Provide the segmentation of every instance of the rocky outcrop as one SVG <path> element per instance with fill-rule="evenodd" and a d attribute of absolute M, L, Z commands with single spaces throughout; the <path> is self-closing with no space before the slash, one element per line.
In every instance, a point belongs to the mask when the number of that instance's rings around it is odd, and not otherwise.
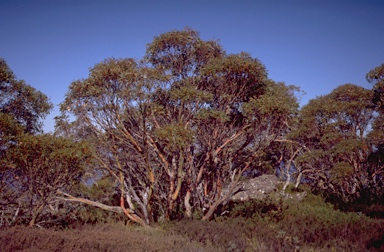
<path fill-rule="evenodd" d="M 278 191 L 278 185 L 282 183 L 279 178 L 274 175 L 263 175 L 258 177 L 244 180 L 239 182 L 236 190 L 230 199 L 230 200 L 235 201 L 244 201 L 252 199 L 264 199 L 270 194 Z M 279 195 L 284 199 L 296 200 L 300 201 L 306 196 L 306 192 L 292 194 L 284 192 L 280 192 Z"/>
<path fill-rule="evenodd" d="M 280 182 L 278 178 L 274 175 L 263 175 L 258 177 L 249 179 L 239 182 L 237 189 L 234 194 L 231 198 L 231 200 L 236 201 L 243 201 L 251 199 L 263 199 L 269 194 L 273 192 L 277 191 L 277 187 Z"/>

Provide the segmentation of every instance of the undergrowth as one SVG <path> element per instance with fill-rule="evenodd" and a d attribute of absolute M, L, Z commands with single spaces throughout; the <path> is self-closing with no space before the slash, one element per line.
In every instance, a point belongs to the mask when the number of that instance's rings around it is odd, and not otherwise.
<path fill-rule="evenodd" d="M 309 194 L 302 202 L 282 200 L 279 196 L 270 197 L 262 201 L 258 200 L 228 204 L 223 209 L 227 214 L 223 216 L 217 216 L 212 222 L 202 222 L 198 220 L 181 220 L 165 227 L 172 232 L 185 235 L 192 241 L 196 241 L 213 246 L 222 251 L 384 251 L 384 245 L 383 220 L 374 220 L 362 214 L 342 212 L 334 209 L 334 206 L 323 201 L 322 197 Z"/>
<path fill-rule="evenodd" d="M 44 230 L 22 227 L 14 227 L 8 230 L 0 230 L 1 246 L 6 251 L 20 250 L 25 251 L 52 251 L 53 247 L 57 251 L 195 251 L 325 251 L 384 251 L 384 220 L 371 218 L 361 213 L 345 212 L 335 209 L 335 206 L 324 201 L 322 197 L 308 193 L 304 200 L 300 201 L 284 198 L 281 194 L 277 193 L 263 200 L 254 200 L 243 202 L 231 202 L 221 207 L 212 221 L 202 221 L 198 219 L 184 219 L 177 221 L 161 223 L 151 227 L 141 227 L 125 223 L 114 216 L 106 216 L 101 212 L 93 213 L 92 217 L 80 215 L 85 209 L 80 209 L 74 221 L 80 225 L 69 222 L 63 230 Z"/>

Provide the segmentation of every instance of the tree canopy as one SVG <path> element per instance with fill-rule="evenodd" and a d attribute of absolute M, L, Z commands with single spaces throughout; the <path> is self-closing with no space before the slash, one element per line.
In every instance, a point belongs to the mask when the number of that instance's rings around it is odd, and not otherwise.
<path fill-rule="evenodd" d="M 49 113 L 53 106 L 49 101 L 46 95 L 45 95 L 31 86 L 27 84 L 22 80 L 17 80 L 14 74 L 3 59 L 0 58 L 0 116 L 10 116 L 15 122 L 23 127 L 25 132 L 32 133 L 42 132 L 42 124 L 41 120 Z"/>

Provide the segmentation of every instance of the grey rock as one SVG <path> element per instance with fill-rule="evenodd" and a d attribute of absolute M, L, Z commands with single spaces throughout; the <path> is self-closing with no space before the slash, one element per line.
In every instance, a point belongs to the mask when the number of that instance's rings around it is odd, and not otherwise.
<path fill-rule="evenodd" d="M 278 191 L 278 185 L 282 183 L 279 178 L 274 175 L 262 175 L 256 178 L 248 179 L 239 182 L 233 194 L 230 198 L 230 201 L 246 201 L 252 199 L 257 199 L 261 200 L 265 198 L 272 193 Z M 294 194 L 283 192 L 279 193 L 283 200 L 291 200 L 300 201 L 306 196 L 306 192 L 294 193 Z M 228 191 L 224 189 L 223 193 L 225 196 Z"/>
<path fill-rule="evenodd" d="M 236 201 L 242 201 L 252 199 L 263 199 L 269 194 L 276 191 L 277 187 L 280 182 L 278 178 L 274 175 L 263 175 L 258 177 L 250 179 L 245 180 L 238 183 L 237 189 L 234 194 L 231 198 L 231 200 Z"/>

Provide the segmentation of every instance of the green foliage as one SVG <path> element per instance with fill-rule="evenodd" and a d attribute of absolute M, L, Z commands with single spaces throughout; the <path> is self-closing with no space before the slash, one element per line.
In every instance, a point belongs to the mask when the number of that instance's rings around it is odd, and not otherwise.
<path fill-rule="evenodd" d="M 373 89 L 374 93 L 373 100 L 374 104 L 378 106 L 378 108 L 382 113 L 384 109 L 384 64 L 381 64 L 383 65 L 378 66 L 371 70 L 367 73 L 366 77 L 369 83 L 371 83 L 374 85 Z"/>
<path fill-rule="evenodd" d="M 225 57 L 212 60 L 202 69 L 202 77 L 205 81 L 204 84 L 201 88 L 214 94 L 215 101 L 224 104 L 236 104 L 249 101 L 250 98 L 259 96 L 264 92 L 265 82 L 267 79 L 267 73 L 263 64 L 256 59 L 252 58 L 249 54 L 243 52 L 239 54 L 232 54 Z"/>
<path fill-rule="evenodd" d="M 181 31 L 173 31 L 165 33 L 155 37 L 152 43 L 147 45 L 146 57 L 145 59 L 151 63 L 154 67 L 162 71 L 167 71 L 173 76 L 179 76 L 183 77 L 196 75 L 204 65 L 213 58 L 220 57 L 224 54 L 222 47 L 215 41 L 204 41 L 200 39 L 198 32 L 188 28 Z"/>
<path fill-rule="evenodd" d="M 349 163 L 345 162 L 341 162 L 334 164 L 334 165 L 331 171 L 331 180 L 336 182 L 337 183 L 341 182 L 342 181 L 346 178 L 348 178 L 352 176 L 354 172 L 354 170 L 352 166 Z"/>
<path fill-rule="evenodd" d="M 3 203 L 7 205 L 7 211 L 20 211 L 15 208 L 22 208 L 25 215 L 31 225 L 35 224 L 37 220 L 44 220 L 44 216 L 49 216 L 48 206 L 54 202 L 54 198 L 57 190 L 64 190 L 78 184 L 84 171 L 84 167 L 89 161 L 92 151 L 89 145 L 84 142 L 75 142 L 69 139 L 55 137 L 49 134 L 37 135 L 22 134 L 18 136 L 16 144 L 8 148 L 2 159 L 3 166 L 1 172 L 2 184 L 1 199 Z"/>
<path fill-rule="evenodd" d="M 247 114 L 252 112 L 253 110 L 257 109 L 261 115 L 274 115 L 276 116 L 285 114 L 292 115 L 296 115 L 298 108 L 298 104 L 297 99 L 294 94 L 300 91 L 299 87 L 293 86 L 287 86 L 283 83 L 276 83 L 272 81 L 269 81 L 269 84 L 266 89 L 266 94 L 258 98 L 254 98 L 248 103 L 244 105 L 244 109 Z"/>
<path fill-rule="evenodd" d="M 40 120 L 45 118 L 45 117 L 53 107 L 46 95 L 38 91 L 34 88 L 27 84 L 22 80 L 17 80 L 11 69 L 9 68 L 4 59 L 0 58 L 0 112 L 11 116 L 14 121 L 22 126 L 25 132 L 32 133 L 37 133 L 42 131 L 42 124 Z"/>
<path fill-rule="evenodd" d="M 5 60 L 1 58 L 0 61 L 0 78 L 1 88 L 0 90 L 3 91 L 6 87 L 6 83 L 9 83 L 15 79 L 15 76 L 11 69 L 8 66 Z"/>
<path fill-rule="evenodd" d="M 175 102 L 179 102 L 183 104 L 188 104 L 196 102 L 200 102 L 204 103 L 208 102 L 212 100 L 212 94 L 208 92 L 196 89 L 196 87 L 192 85 L 184 85 L 180 87 L 176 86 L 171 90 L 169 92 L 169 98 L 170 100 Z"/>
<path fill-rule="evenodd" d="M 157 129 L 155 133 L 160 141 L 161 141 L 165 142 L 165 145 L 171 150 L 176 151 L 178 147 L 179 148 L 184 148 L 190 145 L 190 144 L 193 139 L 193 132 L 189 129 L 182 125 L 178 124 L 170 124 L 158 129 Z"/>
<path fill-rule="evenodd" d="M 241 202 L 230 202 L 222 208 L 222 212 L 228 211 L 228 214 L 225 215 L 225 218 L 231 218 L 229 219 L 241 217 L 248 219 L 262 219 L 267 220 L 272 222 L 276 222 L 284 218 L 284 213 L 286 209 L 281 198 L 279 199 L 276 197 L 270 196 L 265 199 L 261 200 L 257 200 L 255 199 L 247 201 Z"/>
<path fill-rule="evenodd" d="M 4 155 L 8 148 L 16 143 L 19 136 L 22 135 L 23 131 L 24 131 L 22 126 L 15 122 L 11 115 L 3 113 L 0 112 L 0 157 Z"/>
<path fill-rule="evenodd" d="M 196 119 L 202 122 L 207 122 L 208 124 L 210 120 L 219 121 L 217 122 L 222 123 L 230 121 L 230 119 L 228 115 L 223 111 L 212 109 L 201 109 L 197 115 L 196 114 Z"/>

